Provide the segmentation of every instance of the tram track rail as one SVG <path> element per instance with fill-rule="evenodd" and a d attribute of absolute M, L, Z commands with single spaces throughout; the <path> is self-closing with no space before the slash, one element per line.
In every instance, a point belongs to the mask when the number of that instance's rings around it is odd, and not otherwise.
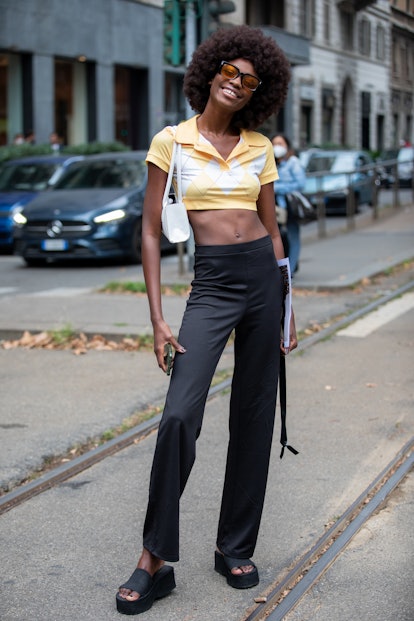
<path fill-rule="evenodd" d="M 104 459 L 139 441 L 157 429 L 162 415 L 159 414 L 116 437 L 70 461 L 55 468 L 32 481 L 21 485 L 0 497 L 0 515 L 10 510 L 32 498 L 62 483 L 84 471 Z M 410 281 L 393 291 L 386 294 L 334 322 L 320 331 L 302 340 L 293 355 L 324 340 L 348 324 L 353 322 L 386 303 L 400 296 L 414 288 L 414 281 Z M 210 388 L 208 400 L 231 387 L 231 377 Z"/>
<path fill-rule="evenodd" d="M 247 617 L 243 617 L 243 621 L 282 621 L 288 613 L 292 611 L 301 599 L 318 581 L 345 549 L 354 536 L 368 520 L 376 512 L 385 504 L 392 493 L 414 467 L 414 436 L 397 454 L 393 459 L 336 521 L 305 554 L 301 556 L 283 579 L 277 582 L 273 589 L 268 591 L 263 603 L 259 604 Z"/>

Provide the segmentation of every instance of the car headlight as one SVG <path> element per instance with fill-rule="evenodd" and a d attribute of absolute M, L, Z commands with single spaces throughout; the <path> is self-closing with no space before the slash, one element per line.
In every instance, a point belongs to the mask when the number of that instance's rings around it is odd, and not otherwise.
<path fill-rule="evenodd" d="M 14 208 L 12 212 L 12 216 L 13 224 L 18 227 L 22 227 L 23 226 L 27 223 L 27 219 L 22 212 L 23 208 L 18 206 Z"/>
<path fill-rule="evenodd" d="M 107 223 L 122 219 L 126 216 L 126 211 L 123 209 L 116 209 L 102 214 L 94 218 L 94 222 L 98 224 L 103 223 Z"/>

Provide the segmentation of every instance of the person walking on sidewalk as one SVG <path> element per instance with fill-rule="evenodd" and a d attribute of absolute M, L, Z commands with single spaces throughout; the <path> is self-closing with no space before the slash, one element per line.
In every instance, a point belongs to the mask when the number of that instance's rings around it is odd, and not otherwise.
<path fill-rule="evenodd" d="M 299 159 L 295 154 L 288 137 L 281 134 L 277 134 L 271 139 L 273 146 L 279 177 L 274 183 L 274 188 L 276 203 L 281 209 L 287 211 L 287 217 L 286 221 L 288 254 L 290 262 L 290 266 L 292 275 L 298 270 L 301 245 L 300 234 L 300 223 L 289 208 L 286 195 L 294 191 L 302 191 L 304 187 L 306 179 L 305 171 Z"/>
<path fill-rule="evenodd" d="M 249 588 L 259 583 L 258 571 L 252 560 L 258 534 L 265 494 L 275 412 L 280 353 L 297 347 L 293 314 L 290 333 L 290 347 L 285 350 L 280 340 L 284 285 L 277 261 L 285 256 L 276 220 L 273 183 L 277 175 L 271 140 L 253 130 L 279 109 L 285 100 L 290 76 L 289 63 L 277 44 L 258 29 L 243 26 L 218 31 L 200 45 L 194 53 L 184 79 L 184 92 L 197 115 L 173 128 L 166 127 L 153 138 L 148 154 L 148 184 L 144 205 L 142 236 L 142 258 L 154 335 L 154 348 L 159 367 L 166 372 L 165 346 L 170 344 L 175 351 L 171 380 L 159 429 L 150 480 L 149 499 L 143 532 L 143 549 L 132 577 L 119 588 L 116 598 L 118 612 L 135 615 L 149 609 L 155 599 L 165 596 L 175 587 L 174 569 L 164 563 L 179 561 L 179 502 L 194 463 L 196 441 L 200 433 L 206 400 L 212 377 L 230 334 L 235 330 L 235 358 L 230 407 L 230 434 L 215 557 L 215 568 L 234 588 Z M 162 201 L 174 140 L 182 145 L 182 180 L 184 199 L 195 238 L 195 273 L 191 291 L 177 340 L 163 317 L 160 276 L 160 246 Z"/>

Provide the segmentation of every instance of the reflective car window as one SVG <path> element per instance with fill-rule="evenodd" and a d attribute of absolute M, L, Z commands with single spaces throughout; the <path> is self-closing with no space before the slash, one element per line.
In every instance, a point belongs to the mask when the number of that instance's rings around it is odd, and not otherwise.
<path fill-rule="evenodd" d="M 327 171 L 331 170 L 331 168 L 335 159 L 335 156 L 329 156 L 326 155 L 322 156 L 312 156 L 309 161 L 307 168 L 307 172 L 311 173 L 314 172 L 320 172 Z"/>
<path fill-rule="evenodd" d="M 414 150 L 411 148 L 402 148 L 399 152 L 398 156 L 398 160 L 401 162 L 407 162 L 413 160 L 414 154 Z"/>
<path fill-rule="evenodd" d="M 47 188 L 49 179 L 50 179 L 57 167 L 57 164 L 49 163 L 31 163 L 29 164 L 20 164 L 3 166 L 0 171 L 0 191 L 12 191 L 16 190 L 33 191 L 39 191 Z"/>
<path fill-rule="evenodd" d="M 126 188 L 133 187 L 142 185 L 145 178 L 146 170 L 146 163 L 142 160 L 130 160 L 126 161 L 118 160 L 106 160 L 104 161 L 83 162 L 72 166 L 68 170 L 55 185 L 53 189 L 65 189 Z"/>
<path fill-rule="evenodd" d="M 332 165 L 331 172 L 352 172 L 355 168 L 355 163 L 354 154 L 349 153 L 345 153 L 335 158 L 335 160 Z"/>

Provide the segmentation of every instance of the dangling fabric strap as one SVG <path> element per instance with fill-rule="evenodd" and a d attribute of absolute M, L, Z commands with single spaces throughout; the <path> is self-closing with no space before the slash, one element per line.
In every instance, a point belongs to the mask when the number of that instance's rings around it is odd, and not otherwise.
<path fill-rule="evenodd" d="M 286 371 L 285 356 L 281 352 L 280 357 L 279 382 L 279 394 L 281 413 L 281 435 L 280 442 L 282 446 L 280 456 L 280 460 L 284 454 L 285 447 L 289 450 L 294 454 L 297 455 L 298 451 L 291 446 L 287 444 L 286 417 Z"/>

